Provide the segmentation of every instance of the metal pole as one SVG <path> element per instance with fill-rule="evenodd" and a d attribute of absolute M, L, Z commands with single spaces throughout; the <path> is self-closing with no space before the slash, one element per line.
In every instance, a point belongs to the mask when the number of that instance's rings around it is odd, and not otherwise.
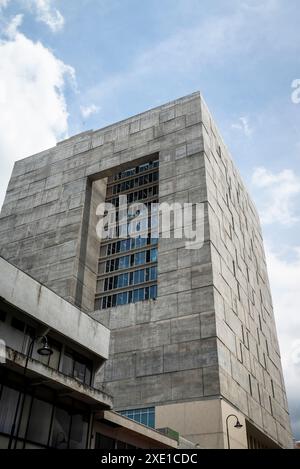
<path fill-rule="evenodd" d="M 13 444 L 15 428 L 16 428 L 17 419 L 19 411 L 21 399 L 21 390 L 19 393 L 17 405 L 13 423 L 11 431 L 8 449 L 11 449 Z M 29 357 L 32 352 L 34 342 L 35 342 L 36 338 L 33 338 L 30 344 L 26 355 L 26 359 L 25 366 L 23 371 L 24 381 L 24 391 L 23 402 L 25 399 L 25 395 L 26 381 L 25 381 L 27 366 L 28 368 Z M 21 420 L 21 416 L 20 414 L 18 426 L 18 430 L 17 434 L 19 431 Z"/>
<path fill-rule="evenodd" d="M 227 416 L 226 421 L 226 425 L 227 437 L 228 449 L 232 449 L 230 447 L 230 444 L 229 429 L 228 424 L 229 418 L 234 417 L 238 422 L 238 417 L 236 415 L 232 414 L 231 414 Z"/>

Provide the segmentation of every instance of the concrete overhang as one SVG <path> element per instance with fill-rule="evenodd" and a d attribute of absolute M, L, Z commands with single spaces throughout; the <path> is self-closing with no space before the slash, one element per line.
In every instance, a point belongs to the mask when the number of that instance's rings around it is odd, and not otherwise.
<path fill-rule="evenodd" d="M 0 286 L 0 297 L 5 301 L 41 323 L 45 326 L 68 338 L 102 359 L 107 359 L 109 352 L 110 331 L 100 323 L 93 319 L 87 314 L 83 312 L 25 273 L 0 257 L 0 273 L 1 277 Z"/>
<path fill-rule="evenodd" d="M 112 408 L 112 396 L 101 390 L 93 388 L 84 384 L 77 380 L 53 369 L 34 359 L 29 359 L 25 377 L 29 380 L 31 386 L 43 385 L 54 390 L 60 394 L 65 396 L 69 396 L 90 406 L 95 410 Z M 15 372 L 23 374 L 26 363 L 26 356 L 7 347 L 6 350 L 6 365 L 1 365 Z"/>
<path fill-rule="evenodd" d="M 95 421 L 98 421 L 105 424 L 112 425 L 117 428 L 118 426 L 120 433 L 131 431 L 130 432 L 149 441 L 155 449 L 155 444 L 158 444 L 165 448 L 173 448 L 178 449 L 178 442 L 162 434 L 155 430 L 138 423 L 119 414 L 115 412 L 108 410 L 103 410 L 105 411 L 98 412 L 95 417 Z"/>

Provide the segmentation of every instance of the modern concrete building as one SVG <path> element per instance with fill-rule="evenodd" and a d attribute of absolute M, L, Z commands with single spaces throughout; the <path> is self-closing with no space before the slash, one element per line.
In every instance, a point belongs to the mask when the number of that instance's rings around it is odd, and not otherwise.
<path fill-rule="evenodd" d="M 6 261 L 0 257 L 0 270 L 1 274 L 0 291 L 0 336 L 6 347 L 5 361 L 0 366 L 0 448 L 22 448 L 47 447 L 62 448 L 68 445 L 72 448 L 86 448 L 91 437 L 92 411 L 112 408 L 112 398 L 100 388 L 96 389 L 93 385 L 95 373 L 108 357 L 110 332 L 106 328 Z M 47 349 L 41 357 L 39 352 L 45 348 L 45 338 L 53 354 L 47 355 Z"/>
<path fill-rule="evenodd" d="M 192 442 L 206 448 L 230 448 L 292 447 L 291 429 L 259 219 L 257 213 L 200 93 L 195 93 L 97 131 L 90 131 L 73 137 L 44 152 L 16 162 L 0 217 L 0 255 L 111 330 L 109 358 L 97 374 L 95 383 L 114 396 L 114 408 L 123 415 L 155 428 L 170 427 Z M 171 239 L 153 237 L 150 231 L 151 223 L 139 226 L 143 236 L 135 240 L 99 239 L 96 228 L 100 217 L 97 208 L 103 201 L 115 203 L 118 195 L 126 195 L 128 202 L 186 203 L 202 206 L 205 215 L 199 224 L 204 234 L 204 243 L 196 249 L 188 249 L 173 220 Z M 236 416 L 244 427 L 235 428 Z M 64 322 L 64 311 L 59 319 Z"/>

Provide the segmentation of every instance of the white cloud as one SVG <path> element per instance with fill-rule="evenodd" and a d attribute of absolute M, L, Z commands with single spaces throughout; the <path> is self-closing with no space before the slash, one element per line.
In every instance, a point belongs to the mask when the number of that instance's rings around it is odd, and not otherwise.
<path fill-rule="evenodd" d="M 7 25 L 4 30 L 4 34 L 8 37 L 10 38 L 14 38 L 16 35 L 20 26 L 21 26 L 23 19 L 23 15 L 19 14 L 14 17 L 11 20 Z"/>
<path fill-rule="evenodd" d="M 43 23 L 47 25 L 53 32 L 57 32 L 63 28 L 65 21 L 63 16 L 59 10 L 52 4 L 54 4 L 54 0 L 19 0 L 20 6 L 27 10 L 32 11 L 38 21 Z M 11 0 L 0 0 L 0 10 L 7 7 Z"/>
<path fill-rule="evenodd" d="M 241 8 L 242 8 L 246 10 L 261 13 L 268 14 L 278 9 L 280 5 L 280 0 L 245 0 L 241 2 Z"/>
<path fill-rule="evenodd" d="M 299 401 L 300 379 L 300 318 L 299 314 L 300 296 L 300 247 L 292 249 L 293 258 L 290 262 L 283 258 L 286 252 L 282 253 L 276 252 L 272 249 L 268 248 L 266 253 L 271 286 L 272 290 L 274 306 L 281 351 L 283 367 L 288 395 L 293 428 L 299 439 L 300 437 L 300 405 Z"/>
<path fill-rule="evenodd" d="M 67 77 L 74 78 L 74 70 L 55 57 L 52 52 L 39 42 L 34 42 L 18 31 L 16 27 L 20 22 L 20 17 L 13 19 L 11 23 L 7 28 L 7 37 L 0 39 L 0 144 L 1 166 L 0 185 L 1 189 L 0 200 L 0 207 L 14 161 L 55 145 L 57 139 L 67 135 L 68 127 L 68 115 L 64 92 Z"/>
<path fill-rule="evenodd" d="M 85 119 L 87 119 L 94 114 L 97 114 L 100 110 L 100 108 L 94 104 L 93 104 L 89 106 L 81 106 L 80 108 L 82 116 Z"/>
<path fill-rule="evenodd" d="M 63 28 L 65 21 L 60 11 L 53 6 L 53 0 L 24 0 L 34 11 L 36 15 L 37 20 L 47 25 L 53 32 L 57 32 Z"/>
<path fill-rule="evenodd" d="M 6 8 L 8 4 L 10 1 L 11 0 L 0 0 L 0 11 L 1 9 L 2 8 Z"/>
<path fill-rule="evenodd" d="M 293 103 L 296 104 L 300 104 L 300 79 L 294 79 L 292 83 L 292 89 L 294 90 L 292 93 L 291 98 Z"/>
<path fill-rule="evenodd" d="M 282 225 L 292 225 L 299 221 L 296 211 L 296 207 L 297 197 L 300 193 L 300 178 L 295 174 L 293 170 L 286 169 L 276 174 L 263 167 L 255 168 L 252 178 L 252 184 L 254 185 L 256 192 L 260 191 L 257 196 L 259 210 L 261 215 L 262 223 L 267 224 L 278 223 Z"/>
<path fill-rule="evenodd" d="M 250 137 L 252 135 L 253 131 L 253 130 L 250 126 L 249 122 L 249 118 L 245 116 L 239 118 L 237 123 L 233 123 L 231 127 L 234 129 L 242 131 L 245 135 L 246 137 Z"/>

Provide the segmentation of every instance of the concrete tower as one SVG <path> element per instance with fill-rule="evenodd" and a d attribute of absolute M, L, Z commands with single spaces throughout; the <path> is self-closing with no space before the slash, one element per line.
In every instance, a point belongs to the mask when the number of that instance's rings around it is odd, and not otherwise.
<path fill-rule="evenodd" d="M 257 213 L 200 93 L 195 93 L 97 131 L 90 131 L 73 137 L 44 152 L 16 162 L 9 185 L 0 220 L 0 255 L 111 329 L 110 357 L 98 380 L 114 397 L 114 408 L 126 415 L 155 428 L 169 427 L 203 447 L 218 448 L 234 447 L 288 447 L 292 445 L 291 429 L 260 225 Z M 96 233 L 97 218 L 96 209 L 99 203 L 112 200 L 118 194 L 125 194 L 133 201 L 203 204 L 204 212 L 204 245 L 198 249 L 186 249 L 184 239 L 159 239 L 158 243 L 148 235 L 142 244 L 101 243 Z M 241 429 L 235 428 L 237 417 L 242 425 Z"/>

